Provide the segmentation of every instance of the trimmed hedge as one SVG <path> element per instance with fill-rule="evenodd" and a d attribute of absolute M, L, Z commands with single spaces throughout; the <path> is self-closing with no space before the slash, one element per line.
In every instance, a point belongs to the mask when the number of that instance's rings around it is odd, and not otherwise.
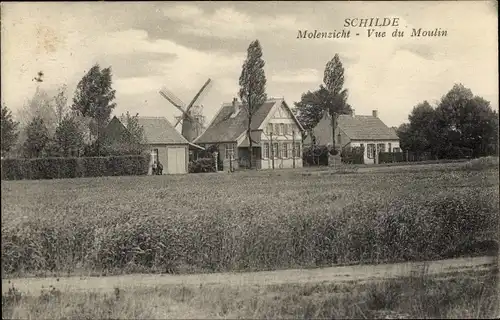
<path fill-rule="evenodd" d="M 65 158 L 45 158 L 23 159 L 1 159 L 1 180 L 28 180 L 51 179 L 108 176 L 131 175 L 146 175 L 148 171 L 149 160 L 150 154 L 146 155 L 137 155 L 121 156 L 99 157 Z"/>

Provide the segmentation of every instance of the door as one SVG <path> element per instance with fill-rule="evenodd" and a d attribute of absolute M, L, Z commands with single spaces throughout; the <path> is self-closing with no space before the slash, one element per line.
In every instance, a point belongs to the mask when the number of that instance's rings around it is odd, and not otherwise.
<path fill-rule="evenodd" d="M 168 147 L 167 165 L 169 174 L 179 174 L 186 173 L 186 154 L 185 156 L 186 151 L 185 147 Z"/>

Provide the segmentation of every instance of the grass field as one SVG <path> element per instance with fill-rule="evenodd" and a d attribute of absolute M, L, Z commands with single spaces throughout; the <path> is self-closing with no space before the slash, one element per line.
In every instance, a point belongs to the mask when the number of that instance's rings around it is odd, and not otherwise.
<path fill-rule="evenodd" d="M 206 318 L 215 319 L 338 319 L 403 319 L 452 318 L 461 319 L 494 318 L 499 315 L 498 280 L 498 271 L 462 273 L 445 277 L 429 277 L 425 273 L 396 279 L 363 283 L 353 282 L 334 283 L 272 284 L 261 283 L 255 286 L 229 285 L 186 285 L 166 286 L 158 285 L 152 288 L 127 288 L 115 287 L 113 292 L 107 293 L 89 290 L 82 292 L 62 292 L 56 287 L 41 289 L 40 295 L 32 296 L 26 295 L 15 289 L 2 296 L 2 314 L 4 318 L 63 319 L 198 319 Z"/>
<path fill-rule="evenodd" d="M 498 167 L 480 170 L 460 164 L 450 164 L 448 168 L 436 170 L 391 170 L 321 176 L 303 176 L 300 171 L 172 176 L 110 177 L 41 181 L 22 181 L 2 182 L 2 277 L 53 274 L 103 274 L 141 272 L 172 272 L 177 273 L 262 270 L 323 266 L 347 263 L 369 263 L 446 258 L 481 251 L 494 252 L 499 213 L 498 194 L 499 190 Z"/>

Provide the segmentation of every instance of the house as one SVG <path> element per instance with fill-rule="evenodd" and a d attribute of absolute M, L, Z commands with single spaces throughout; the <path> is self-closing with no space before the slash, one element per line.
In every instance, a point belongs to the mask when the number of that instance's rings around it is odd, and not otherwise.
<path fill-rule="evenodd" d="M 253 168 L 261 169 L 284 168 L 302 167 L 302 136 L 303 128 L 284 99 L 269 99 L 258 108 L 252 118 L 251 127 L 251 135 L 253 142 L 252 150 L 253 154 Z M 224 103 L 206 129 L 194 142 L 207 148 L 216 145 L 219 157 L 222 161 L 224 170 L 231 168 L 249 167 L 249 142 L 247 136 L 248 117 L 243 105 L 235 98 L 232 103 Z"/>
<path fill-rule="evenodd" d="M 138 123 L 144 128 L 144 140 L 143 144 L 147 144 L 147 148 L 151 153 L 151 164 L 155 161 L 159 161 L 163 166 L 163 174 L 183 174 L 188 172 L 188 160 L 189 148 L 203 149 L 200 147 L 187 141 L 172 125 L 165 117 L 138 117 Z M 128 131 L 121 121 L 115 116 L 110 122 L 107 127 L 106 132 L 107 139 L 114 141 L 120 141 L 120 139 L 128 134 Z"/>
<path fill-rule="evenodd" d="M 401 152 L 399 143 L 399 139 L 394 129 L 386 126 L 378 116 L 378 110 L 373 110 L 371 116 L 359 115 L 339 115 L 337 122 L 337 129 L 335 130 L 336 140 L 336 148 L 341 150 L 346 147 L 364 147 L 364 163 L 369 164 L 377 163 L 378 152 Z M 317 145 L 332 145 L 332 135 L 331 118 L 327 113 L 313 130 L 313 134 L 316 140 Z M 306 146 L 311 145 L 312 141 L 309 135 L 304 142 Z"/>

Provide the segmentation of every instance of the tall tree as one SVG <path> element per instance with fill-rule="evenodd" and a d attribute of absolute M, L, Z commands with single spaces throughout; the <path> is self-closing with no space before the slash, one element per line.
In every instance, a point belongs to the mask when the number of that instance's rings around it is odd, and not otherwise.
<path fill-rule="evenodd" d="M 247 116 L 247 128 L 246 132 L 249 143 L 249 152 L 250 168 L 252 168 L 253 162 L 253 143 L 255 142 L 251 137 L 251 127 L 252 119 L 257 110 L 262 106 L 267 99 L 266 90 L 266 79 L 264 69 L 265 63 L 262 57 L 263 56 L 261 46 L 258 40 L 254 40 L 249 46 L 247 50 L 247 57 L 242 67 L 242 71 L 239 80 L 240 89 L 239 92 L 239 96 L 242 101 L 243 107 Z"/>
<path fill-rule="evenodd" d="M 335 143 L 335 130 L 337 123 L 338 116 L 341 114 L 350 113 L 350 106 L 347 105 L 348 89 L 343 89 L 344 83 L 344 68 L 337 53 L 325 66 L 323 82 L 330 95 L 328 101 L 329 101 L 328 112 L 332 122 L 332 148 L 333 152 L 336 152 Z"/>
<path fill-rule="evenodd" d="M 12 148 L 16 143 L 18 137 L 18 133 L 17 128 L 19 123 L 13 120 L 12 113 L 5 104 L 2 104 L 1 111 L 1 155 L 3 156 L 12 149 Z"/>
<path fill-rule="evenodd" d="M 56 130 L 54 138 L 54 142 L 56 147 L 59 155 L 66 157 L 71 156 L 83 149 L 84 141 L 83 134 L 78 123 L 75 118 L 67 114 L 62 120 Z"/>
<path fill-rule="evenodd" d="M 314 134 L 312 130 L 319 122 L 325 114 L 329 116 L 332 119 L 337 119 L 340 114 L 352 114 L 352 107 L 345 101 L 346 99 L 347 91 L 336 96 L 333 92 L 329 90 L 324 86 L 320 84 L 320 88 L 313 92 L 309 91 L 307 93 L 303 94 L 300 101 L 295 103 L 295 111 L 296 109 L 298 119 L 306 131 L 311 135 Z M 336 117 L 332 118 L 332 115 Z M 332 126 L 334 131 L 335 128 Z"/>
<path fill-rule="evenodd" d="M 26 129 L 26 134 L 27 138 L 24 143 L 24 147 L 25 153 L 27 157 L 40 157 L 47 144 L 49 141 L 49 134 L 48 129 L 44 122 L 43 118 L 36 116 L 29 124 Z"/>
<path fill-rule="evenodd" d="M 99 65 L 95 64 L 83 77 L 78 84 L 73 98 L 73 102 L 71 109 L 79 114 L 80 116 L 92 118 L 94 121 L 93 134 L 100 138 L 100 133 L 103 131 L 110 119 L 111 114 L 116 105 L 113 101 L 115 98 L 115 90 L 112 89 L 112 78 L 111 67 L 101 69 Z"/>

